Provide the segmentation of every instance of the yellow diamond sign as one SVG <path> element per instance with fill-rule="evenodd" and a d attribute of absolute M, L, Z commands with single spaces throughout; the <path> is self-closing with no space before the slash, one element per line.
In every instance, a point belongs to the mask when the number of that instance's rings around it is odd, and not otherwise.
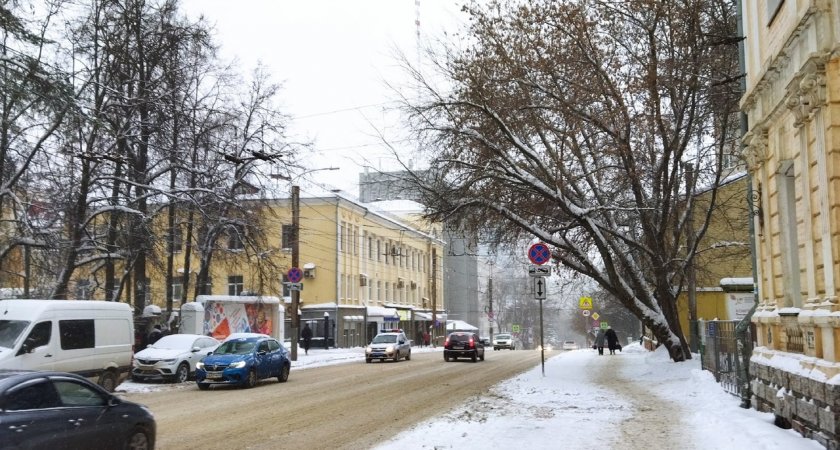
<path fill-rule="evenodd" d="M 597 319 L 601 316 L 596 312 L 594 313 L 593 313 L 591 317 L 592 317 L 593 320 L 599 320 Z"/>
<path fill-rule="evenodd" d="M 579 300 L 579 308 L 582 309 L 587 310 L 591 310 L 592 308 L 592 301 L 591 297 L 581 297 Z"/>

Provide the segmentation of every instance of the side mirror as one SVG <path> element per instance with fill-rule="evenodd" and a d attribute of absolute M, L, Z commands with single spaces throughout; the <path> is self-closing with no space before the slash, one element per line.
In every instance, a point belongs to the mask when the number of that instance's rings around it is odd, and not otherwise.
<path fill-rule="evenodd" d="M 121 402 L 119 398 L 112 396 L 111 396 L 108 401 L 108 405 L 109 407 L 113 407 L 118 405 L 122 403 Z"/>
<path fill-rule="evenodd" d="M 200 350 L 200 348 L 196 346 L 191 349 L 191 352 L 199 352 Z"/>
<path fill-rule="evenodd" d="M 209 356 L 213 354 L 215 352 L 211 351 L 207 353 L 207 356 Z"/>
<path fill-rule="evenodd" d="M 257 354 L 260 355 L 265 355 L 267 352 L 264 350 L 260 350 L 262 351 L 258 351 Z"/>

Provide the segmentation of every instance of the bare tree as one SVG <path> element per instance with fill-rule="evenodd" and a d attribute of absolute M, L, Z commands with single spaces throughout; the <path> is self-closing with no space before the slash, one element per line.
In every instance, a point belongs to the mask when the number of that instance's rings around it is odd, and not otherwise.
<path fill-rule="evenodd" d="M 411 105 L 413 127 L 430 151 L 432 182 L 420 182 L 431 219 L 456 219 L 469 229 L 492 228 L 497 236 L 511 242 L 528 235 L 551 245 L 554 263 L 592 279 L 650 328 L 677 362 L 691 357 L 677 314 L 676 299 L 686 282 L 686 267 L 693 261 L 715 205 L 715 187 L 720 183 L 724 156 L 734 136 L 738 94 L 734 2 L 727 0 L 626 1 L 586 0 L 558 2 L 548 0 L 528 2 L 498 0 L 486 6 L 470 6 L 471 25 L 459 52 L 451 49 L 437 59 L 442 74 L 452 85 L 445 91 L 438 89 L 418 70 L 413 73 L 429 95 L 427 100 Z M 700 186 L 711 189 L 707 202 L 698 205 L 693 198 Z"/>

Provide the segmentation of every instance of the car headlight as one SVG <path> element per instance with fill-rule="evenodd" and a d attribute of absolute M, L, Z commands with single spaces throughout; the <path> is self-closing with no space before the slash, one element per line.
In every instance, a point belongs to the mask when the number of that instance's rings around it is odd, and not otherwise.
<path fill-rule="evenodd" d="M 197 362 L 196 365 L 196 369 L 204 369 L 204 363 L 202 362 Z"/>
<path fill-rule="evenodd" d="M 369 346 L 365 348 L 365 352 L 368 353 L 372 352 L 371 351 L 371 346 L 370 348 Z"/>
<path fill-rule="evenodd" d="M 393 345 L 388 345 L 386 349 L 386 352 L 390 353 L 394 352 L 395 348 L 395 346 Z"/>
<path fill-rule="evenodd" d="M 176 362 L 176 359 L 172 358 L 174 359 L 165 359 L 161 360 L 161 362 L 168 363 L 170 364 Z"/>
<path fill-rule="evenodd" d="M 236 369 L 245 367 L 246 365 L 246 361 L 242 360 L 231 364 L 228 367 Z"/>

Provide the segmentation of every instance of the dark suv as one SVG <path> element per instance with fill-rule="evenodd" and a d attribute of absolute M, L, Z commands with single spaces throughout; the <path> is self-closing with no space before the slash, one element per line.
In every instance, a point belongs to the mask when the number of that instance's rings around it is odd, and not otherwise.
<path fill-rule="evenodd" d="M 485 349 L 484 345 L 477 334 L 469 332 L 456 331 L 448 335 L 444 344 L 444 360 L 448 362 L 450 359 L 465 358 L 470 358 L 474 363 L 479 359 L 484 362 Z"/>

